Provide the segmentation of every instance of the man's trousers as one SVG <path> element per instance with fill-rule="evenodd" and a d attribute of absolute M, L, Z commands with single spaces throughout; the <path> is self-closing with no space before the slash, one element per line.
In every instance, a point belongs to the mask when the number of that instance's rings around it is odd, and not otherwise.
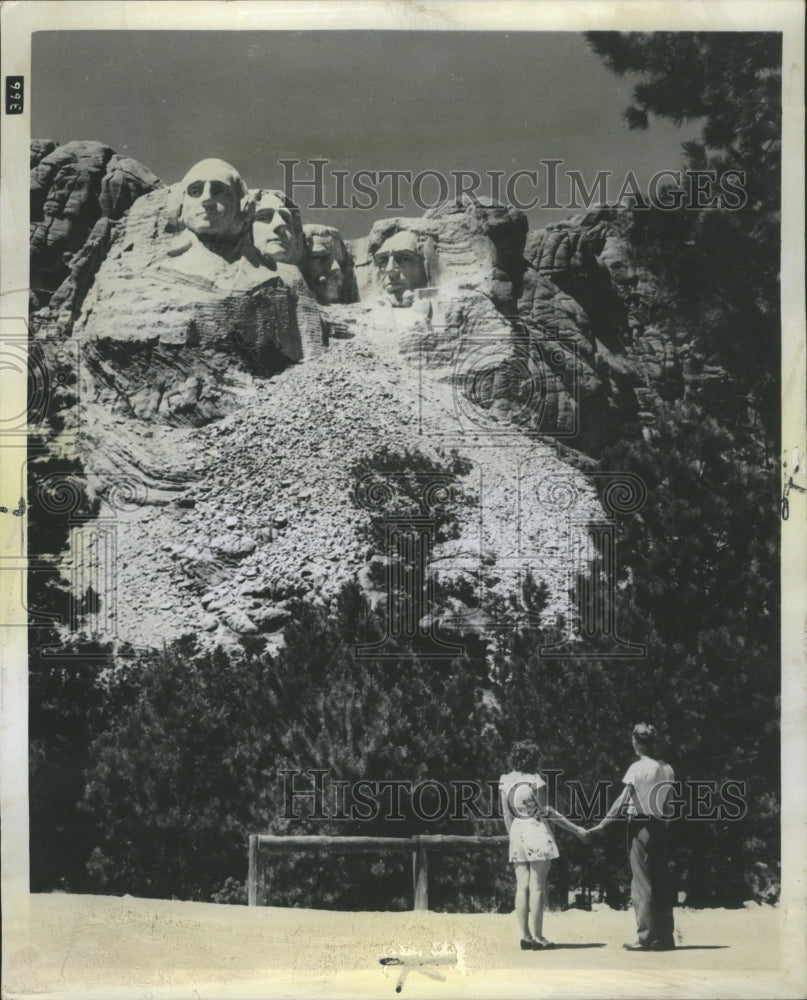
<path fill-rule="evenodd" d="M 632 876 L 631 893 L 637 924 L 637 941 L 643 948 L 665 950 L 675 947 L 674 936 L 672 885 L 669 870 L 669 841 L 667 825 L 664 821 L 653 818 L 630 817 L 628 821 L 627 844 Z"/>

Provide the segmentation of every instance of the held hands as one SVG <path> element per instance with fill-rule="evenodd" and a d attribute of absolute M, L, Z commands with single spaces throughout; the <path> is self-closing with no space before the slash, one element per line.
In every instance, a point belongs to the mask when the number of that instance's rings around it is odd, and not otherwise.
<path fill-rule="evenodd" d="M 574 830 L 575 835 L 585 844 L 590 844 L 590 831 L 587 830 L 579 826 L 575 825 Z"/>
<path fill-rule="evenodd" d="M 606 828 L 607 824 L 603 822 L 601 822 L 591 828 L 587 832 L 589 838 L 594 839 L 598 835 Z"/>
<path fill-rule="evenodd" d="M 604 829 L 607 824 L 601 822 L 590 829 L 586 829 L 576 826 L 573 832 L 580 838 L 583 843 L 587 844 L 591 844 Z"/>

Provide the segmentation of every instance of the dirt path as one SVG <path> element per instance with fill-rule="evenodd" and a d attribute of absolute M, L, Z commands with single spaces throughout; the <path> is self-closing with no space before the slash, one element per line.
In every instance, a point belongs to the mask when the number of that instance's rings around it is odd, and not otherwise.
<path fill-rule="evenodd" d="M 772 908 L 700 911 L 676 909 L 677 952 L 632 954 L 620 947 L 633 936 L 633 914 L 596 906 L 591 913 L 575 910 L 547 915 L 544 932 L 559 945 L 553 952 L 520 952 L 512 914 L 376 913 L 245 907 L 132 898 L 45 894 L 31 896 L 27 915 L 5 933 L 5 998 L 38 994 L 39 998 L 186 997 L 201 1000 L 249 997 L 394 997 L 400 968 L 383 970 L 379 957 L 446 954 L 450 964 L 413 970 L 406 978 L 401 996 L 422 998 L 591 996 L 754 997 L 798 994 L 775 991 L 780 963 L 780 910 Z"/>

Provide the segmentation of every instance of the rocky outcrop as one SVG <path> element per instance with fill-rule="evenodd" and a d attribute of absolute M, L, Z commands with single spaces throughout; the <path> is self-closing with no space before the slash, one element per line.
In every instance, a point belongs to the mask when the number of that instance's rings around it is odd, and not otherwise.
<path fill-rule="evenodd" d="M 511 314 L 514 303 L 521 291 L 521 282 L 525 266 L 524 252 L 528 231 L 528 222 L 522 211 L 515 208 L 501 205 L 485 200 L 448 203 L 426 212 L 427 218 L 452 220 L 460 224 L 476 247 L 486 269 L 490 269 L 491 291 L 501 310 L 507 315 Z"/>
<path fill-rule="evenodd" d="M 57 140 L 47 139 L 32 139 L 30 145 L 30 168 L 33 169 L 42 159 L 53 151 L 58 145 Z"/>
<path fill-rule="evenodd" d="M 103 216 L 94 225 L 83 246 L 70 257 L 68 265 L 68 275 L 51 296 L 46 309 L 33 317 L 35 328 L 44 327 L 59 337 L 69 336 L 97 272 L 108 253 L 111 246 L 113 233 L 112 222 Z"/>
<path fill-rule="evenodd" d="M 367 238 L 354 244 L 363 302 L 383 299 L 382 281 L 373 256 L 388 259 L 387 247 L 404 246 L 397 234 L 410 233 L 424 263 L 427 285 L 407 293 L 403 304 L 424 314 L 431 330 L 430 350 L 424 350 L 425 340 L 413 342 L 425 365 L 452 363 L 470 401 L 534 433 L 551 436 L 591 455 L 617 439 L 626 423 L 654 424 L 653 401 L 674 399 L 683 392 L 680 351 L 658 325 L 649 322 L 642 305 L 654 296 L 653 279 L 634 258 L 623 230 L 625 214 L 611 210 L 588 213 L 528 234 L 526 218 L 517 210 L 489 204 L 448 204 L 417 219 L 393 219 L 376 222 Z"/>
<path fill-rule="evenodd" d="M 594 454 L 617 439 L 627 422 L 653 426 L 655 402 L 681 397 L 684 387 L 679 349 L 661 328 L 648 323 L 644 305 L 655 298 L 655 281 L 636 258 L 625 234 L 626 213 L 605 209 L 558 222 L 528 236 L 524 253 L 528 266 L 517 310 L 528 331 L 538 332 L 542 342 L 540 350 L 555 357 L 554 384 L 549 383 L 548 418 L 555 412 L 566 415 L 557 426 L 557 433 L 571 437 L 575 446 Z"/>
<path fill-rule="evenodd" d="M 53 292 L 59 289 L 59 309 L 64 310 L 67 302 L 72 313 L 77 316 L 81 295 L 92 280 L 90 269 L 98 255 L 82 254 L 85 244 L 99 219 L 119 220 L 141 195 L 160 186 L 161 182 L 151 171 L 135 160 L 115 154 L 112 149 L 102 143 L 82 141 L 58 145 L 52 140 L 33 140 L 31 146 L 31 169 L 30 222 L 32 308 L 36 310 L 47 306 Z M 77 252 L 83 256 L 82 265 L 73 259 Z M 51 316 L 40 317 L 40 323 L 49 323 Z"/>

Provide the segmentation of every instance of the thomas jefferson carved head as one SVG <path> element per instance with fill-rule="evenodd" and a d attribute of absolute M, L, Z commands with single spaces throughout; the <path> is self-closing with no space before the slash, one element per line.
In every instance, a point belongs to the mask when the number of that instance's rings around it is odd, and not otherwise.
<path fill-rule="evenodd" d="M 377 280 L 383 292 L 397 303 L 406 305 L 407 293 L 427 286 L 428 280 L 424 259 L 415 233 L 402 230 L 387 238 L 374 252 L 373 257 Z"/>
<path fill-rule="evenodd" d="M 179 217 L 184 227 L 194 234 L 204 243 L 213 243 L 235 239 L 242 234 L 245 223 L 249 216 L 252 203 L 245 183 L 236 169 L 221 159 L 206 159 L 194 165 L 188 172 L 181 183 L 181 201 Z"/>
<path fill-rule="evenodd" d="M 281 191 L 262 189 L 255 192 L 255 212 L 252 229 L 254 245 L 262 256 L 284 263 L 299 265 L 304 255 L 304 237 L 300 211 L 297 205 Z"/>

